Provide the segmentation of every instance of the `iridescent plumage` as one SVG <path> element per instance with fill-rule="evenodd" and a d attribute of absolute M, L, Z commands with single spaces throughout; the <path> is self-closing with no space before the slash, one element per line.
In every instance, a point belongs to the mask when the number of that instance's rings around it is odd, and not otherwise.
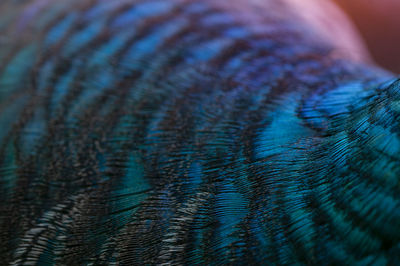
<path fill-rule="evenodd" d="M 400 84 L 392 74 L 355 60 L 333 43 L 318 40 L 299 19 L 291 16 L 281 0 L 267 1 L 274 9 L 253 9 L 255 3 L 240 4 L 247 8 L 242 12 L 208 1 L 151 0 L 147 1 L 74 1 L 36 0 L 28 2 L 11 1 L 0 4 L 0 29 L 2 36 L 0 48 L 0 240 L 0 262 L 19 265 L 50 264 L 80 265 L 119 264 L 280 264 L 398 264 L 400 251 L 399 141 Z"/>

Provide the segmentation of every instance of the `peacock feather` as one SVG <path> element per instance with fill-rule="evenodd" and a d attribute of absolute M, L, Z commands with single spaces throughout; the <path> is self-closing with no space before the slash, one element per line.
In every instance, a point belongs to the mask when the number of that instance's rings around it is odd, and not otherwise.
<path fill-rule="evenodd" d="M 0 265 L 194 265 L 397 265 L 400 261 L 400 80 L 375 66 L 358 61 L 335 43 L 318 37 L 301 18 L 294 15 L 285 0 L 223 2 L 178 0 L 42 0 L 20 1 L 7 0 L 0 3 Z"/>

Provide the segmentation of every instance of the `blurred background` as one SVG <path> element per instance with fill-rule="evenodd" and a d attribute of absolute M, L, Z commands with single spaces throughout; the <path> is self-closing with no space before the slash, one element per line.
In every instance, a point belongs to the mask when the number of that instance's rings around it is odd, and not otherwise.
<path fill-rule="evenodd" d="M 353 21 L 361 33 L 367 46 L 375 61 L 383 67 L 396 73 L 400 74 L 400 0 L 334 0 L 349 16 Z"/>

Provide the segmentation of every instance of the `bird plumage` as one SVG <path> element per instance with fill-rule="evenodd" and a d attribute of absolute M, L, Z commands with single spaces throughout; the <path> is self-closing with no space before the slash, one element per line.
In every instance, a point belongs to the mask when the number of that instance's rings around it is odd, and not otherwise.
<path fill-rule="evenodd" d="M 336 44 L 318 40 L 298 19 L 290 16 L 282 1 L 266 1 L 275 9 L 258 9 L 239 1 L 245 10 L 241 14 L 238 10 L 208 1 L 69 1 L 33 0 L 1 2 L 0 91 L 0 233 L 0 262 L 13 265 L 192 264 L 341 264 L 380 265 L 400 263 L 399 170 L 399 81 L 391 74 L 371 65 L 358 62 Z"/>

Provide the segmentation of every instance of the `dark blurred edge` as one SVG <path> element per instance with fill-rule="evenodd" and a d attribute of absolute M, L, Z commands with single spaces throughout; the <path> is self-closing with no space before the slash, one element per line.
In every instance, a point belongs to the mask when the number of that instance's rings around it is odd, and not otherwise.
<path fill-rule="evenodd" d="M 396 0 L 372 0 L 368 1 L 362 0 L 334 0 L 350 17 L 360 31 L 375 61 L 383 67 L 396 73 L 400 73 L 400 1 Z"/>

